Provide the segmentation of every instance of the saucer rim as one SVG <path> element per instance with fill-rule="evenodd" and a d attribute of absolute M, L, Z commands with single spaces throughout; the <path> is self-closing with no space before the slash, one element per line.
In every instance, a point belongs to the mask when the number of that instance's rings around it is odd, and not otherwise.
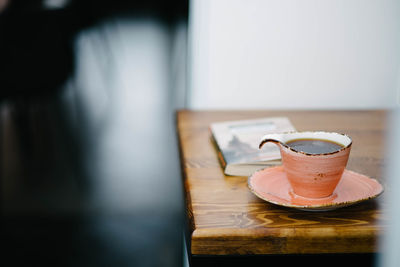
<path fill-rule="evenodd" d="M 267 199 L 256 192 L 256 191 L 251 183 L 251 181 L 256 173 L 264 171 L 268 169 L 278 168 L 282 168 L 282 164 L 278 166 L 276 166 L 262 169 L 255 172 L 248 177 L 247 184 L 251 192 L 259 198 L 269 203 L 284 207 L 293 208 L 306 211 L 328 211 L 357 204 L 361 202 L 367 201 L 376 198 L 381 195 L 384 191 L 384 186 L 376 179 L 363 174 L 358 173 L 347 169 L 344 171 L 363 176 L 374 181 L 381 186 L 380 192 L 372 195 L 366 198 L 362 198 L 352 201 L 348 201 L 336 203 L 317 204 L 313 205 L 298 205 L 286 203 L 283 203 Z"/>

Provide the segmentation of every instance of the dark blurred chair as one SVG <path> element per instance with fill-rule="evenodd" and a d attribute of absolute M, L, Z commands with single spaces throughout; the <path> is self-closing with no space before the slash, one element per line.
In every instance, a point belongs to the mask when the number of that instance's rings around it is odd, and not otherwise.
<path fill-rule="evenodd" d="M 184 68 L 174 65 L 174 52 L 186 54 L 184 50 L 176 51 L 177 42 L 184 46 L 187 14 L 187 1 L 126 2 L 121 1 L 70 1 L 10 1 L 0 15 L 0 61 L 1 154 L 2 224 L 1 239 L 5 249 L 1 261 L 9 266 L 181 266 L 183 261 L 182 233 L 183 213 L 179 167 L 173 125 L 173 110 L 176 105 L 173 87 L 177 68 L 184 77 Z M 55 5 L 64 2 L 65 6 Z"/>

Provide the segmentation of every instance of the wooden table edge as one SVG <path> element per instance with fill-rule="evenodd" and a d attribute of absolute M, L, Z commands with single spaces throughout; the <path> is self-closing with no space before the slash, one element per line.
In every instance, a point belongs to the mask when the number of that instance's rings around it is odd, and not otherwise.
<path fill-rule="evenodd" d="M 206 255 L 211 253 L 213 255 L 248 255 L 250 250 L 254 250 L 254 246 L 259 248 L 251 253 L 257 255 L 280 254 L 312 254 L 335 253 L 375 253 L 379 250 L 378 241 L 382 235 L 382 229 L 377 230 L 377 227 L 366 227 L 361 230 L 350 227 L 341 227 L 339 232 L 337 227 L 313 228 L 294 228 L 278 229 L 269 227 L 257 229 L 224 229 L 214 228 L 196 229 L 192 232 L 191 245 L 191 251 L 192 255 Z M 226 248 L 221 251 L 221 247 Z"/>

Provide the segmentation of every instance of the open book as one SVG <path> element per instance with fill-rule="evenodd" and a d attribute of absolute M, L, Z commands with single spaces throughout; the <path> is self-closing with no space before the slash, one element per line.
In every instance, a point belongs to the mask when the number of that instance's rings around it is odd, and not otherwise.
<path fill-rule="evenodd" d="M 226 175 L 241 176 L 248 176 L 255 172 L 268 166 L 272 166 L 281 164 L 279 148 L 275 145 L 271 143 L 265 144 L 261 150 L 258 147 L 261 140 L 265 134 L 291 131 L 295 131 L 295 129 L 287 117 L 271 117 L 265 118 L 249 120 L 233 121 L 214 123 L 210 125 L 211 135 L 216 147 L 219 159 Z"/>

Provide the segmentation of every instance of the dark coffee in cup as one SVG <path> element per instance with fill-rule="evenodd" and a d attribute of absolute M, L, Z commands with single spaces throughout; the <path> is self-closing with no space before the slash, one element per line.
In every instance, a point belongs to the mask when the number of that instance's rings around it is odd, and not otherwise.
<path fill-rule="evenodd" d="M 303 152 L 309 154 L 322 154 L 331 153 L 339 150 L 345 147 L 343 145 L 329 140 L 317 139 L 295 139 L 286 142 L 287 145 L 294 150 L 299 152 Z"/>

